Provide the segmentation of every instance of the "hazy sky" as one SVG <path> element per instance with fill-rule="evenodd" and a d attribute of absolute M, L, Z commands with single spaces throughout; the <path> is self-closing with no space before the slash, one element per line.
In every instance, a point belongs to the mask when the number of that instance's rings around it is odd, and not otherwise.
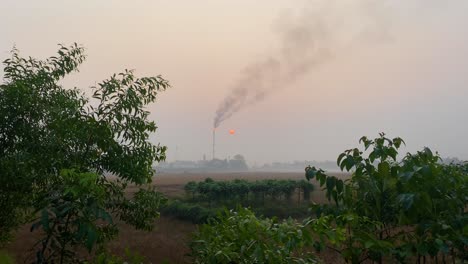
<path fill-rule="evenodd" d="M 468 0 L 397 0 L 393 1 L 375 0 L 256 1 L 248 0 L 152 1 L 83 0 L 79 1 L 47 0 L 36 1 L 0 0 L 0 60 L 8 59 L 11 48 L 16 45 L 23 55 L 43 58 L 54 55 L 58 43 L 69 44 L 76 42 L 85 46 L 88 58 L 79 71 L 66 79 L 63 85 L 80 87 L 86 90 L 112 74 L 127 69 L 135 69 L 138 76 L 162 74 L 174 87 L 160 95 L 158 102 L 149 108 L 160 129 L 152 139 L 169 147 L 168 159 L 201 159 L 204 153 L 211 158 L 213 117 L 220 104 L 242 80 L 247 68 L 270 58 L 282 58 L 285 45 L 295 48 L 283 34 L 291 26 L 317 26 L 320 30 L 313 31 L 312 42 L 321 48 L 319 61 L 293 79 L 286 75 L 278 82 L 275 76 L 266 76 L 264 82 L 276 84 L 261 87 L 268 96 L 255 104 L 247 105 L 220 125 L 217 131 L 217 156 L 222 158 L 241 153 L 252 163 L 300 160 L 334 160 L 342 150 L 356 146 L 361 135 L 374 137 L 384 130 L 391 137 L 400 136 L 408 142 L 405 151 L 415 151 L 425 146 L 439 151 L 441 155 L 468 158 Z M 229 135 L 228 129 L 235 129 L 237 134 Z M 246 89 L 255 92 L 257 86 Z M 302 55 L 293 54 L 300 60 Z"/>

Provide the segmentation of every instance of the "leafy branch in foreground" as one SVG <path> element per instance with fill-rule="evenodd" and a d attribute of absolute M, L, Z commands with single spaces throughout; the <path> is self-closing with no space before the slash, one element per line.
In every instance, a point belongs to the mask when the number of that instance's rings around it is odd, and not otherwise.
<path fill-rule="evenodd" d="M 0 86 L 0 176 L 0 238 L 6 238 L 19 225 L 29 222 L 39 213 L 40 219 L 35 220 L 32 230 L 42 228 L 45 236 L 38 242 L 36 258 L 37 263 L 64 262 L 68 263 L 75 259 L 76 247 L 84 247 L 91 251 L 95 246 L 112 238 L 117 230 L 112 220 L 116 216 L 138 228 L 150 230 L 155 219 L 159 216 L 158 206 L 166 200 L 153 189 L 142 186 L 150 183 L 154 173 L 152 163 L 164 160 L 166 147 L 149 143 L 149 135 L 157 130 L 156 124 L 148 119 L 149 113 L 144 107 L 156 100 L 157 94 L 170 86 L 161 76 L 137 78 L 131 70 L 113 76 L 94 87 L 92 98 L 88 99 L 78 88 L 66 89 L 58 83 L 67 75 L 78 70 L 78 66 L 85 60 L 84 49 L 76 44 L 69 47 L 60 46 L 57 56 L 42 60 L 20 57 L 18 50 L 14 49 L 11 58 L 4 61 L 4 81 Z M 128 184 L 136 184 L 140 189 L 132 199 L 123 195 Z M 105 173 L 114 174 L 115 180 L 105 177 Z"/>
<path fill-rule="evenodd" d="M 324 189 L 329 200 L 334 202 L 334 205 L 315 206 L 315 212 L 323 225 L 314 226 L 314 230 L 323 238 L 316 248 L 321 249 L 331 244 L 346 260 L 356 264 L 368 259 L 380 262 L 386 259 L 392 259 L 404 262 L 411 259 L 440 258 L 445 262 L 446 258 L 468 259 L 466 248 L 468 244 L 468 217 L 466 211 L 468 199 L 468 165 L 445 165 L 440 162 L 440 157 L 427 148 L 414 154 L 408 153 L 403 159 L 398 160 L 398 150 L 404 142 L 401 138 L 388 139 L 382 132 L 379 137 L 373 140 L 363 137 L 359 140 L 364 146 L 363 150 L 356 148 L 348 150 L 339 155 L 337 162 L 341 169 L 353 172 L 351 178 L 346 180 L 326 175 L 324 171 L 313 167 L 306 167 L 306 178 L 310 180 L 315 178 Z"/>

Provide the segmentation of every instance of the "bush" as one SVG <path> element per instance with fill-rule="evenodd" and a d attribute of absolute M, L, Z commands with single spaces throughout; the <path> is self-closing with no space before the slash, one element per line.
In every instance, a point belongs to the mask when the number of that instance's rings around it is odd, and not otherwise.
<path fill-rule="evenodd" d="M 335 249 L 340 252 L 345 260 L 355 263 L 368 259 L 381 262 L 385 259 L 402 262 L 416 258 L 418 262 L 427 257 L 435 258 L 436 263 L 440 255 L 445 263 L 445 257 L 464 259 L 468 258 L 466 249 L 468 245 L 468 220 L 467 209 L 468 178 L 467 165 L 446 165 L 441 163 L 440 157 L 427 148 L 414 154 L 409 153 L 400 161 L 397 156 L 399 147 L 405 142 L 400 138 L 388 139 L 382 132 L 379 137 L 373 140 L 363 136 L 360 141 L 364 146 L 364 151 L 357 148 L 347 150 L 339 156 L 337 162 L 341 169 L 353 172 L 351 179 L 344 181 L 332 176 L 327 176 L 324 171 L 313 167 L 306 167 L 306 179 L 316 178 L 325 189 L 328 199 L 334 202 L 336 206 L 317 206 L 315 211 L 320 218 L 311 222 L 312 230 L 324 239 L 326 238 L 335 245 Z M 321 250 L 326 244 L 318 243 L 316 247 Z"/>
<path fill-rule="evenodd" d="M 248 209 L 240 208 L 236 211 L 225 211 L 220 214 L 217 219 L 213 219 L 207 224 L 203 225 L 195 235 L 191 244 L 192 254 L 196 263 L 282 263 L 316 263 L 315 258 L 309 254 L 302 254 L 300 249 L 306 245 L 309 238 L 305 237 L 308 233 L 303 231 L 303 226 L 297 224 L 291 220 L 279 222 L 275 219 L 259 219 Z"/>
<path fill-rule="evenodd" d="M 311 192 L 314 186 L 310 183 L 304 180 L 299 181 L 289 180 L 277 180 L 273 179 L 250 182 L 245 180 L 237 179 L 230 181 L 214 181 L 211 177 L 202 182 L 195 182 L 191 181 L 184 186 L 187 195 L 192 197 L 192 201 L 198 198 L 198 200 L 207 201 L 211 204 L 214 201 L 220 201 L 225 202 L 235 200 L 245 201 L 249 199 L 249 195 L 253 196 L 254 200 L 260 200 L 264 204 L 266 196 L 271 200 L 275 200 L 283 198 L 287 201 L 290 201 L 294 192 L 303 192 L 303 200 L 309 201 Z"/>
<path fill-rule="evenodd" d="M 170 202 L 162 209 L 162 213 L 171 215 L 181 220 L 186 220 L 190 221 L 195 224 L 207 223 L 210 218 L 215 218 L 217 214 L 216 215 L 217 210 L 209 208 L 206 208 L 200 205 L 196 205 L 190 204 L 176 200 Z"/>

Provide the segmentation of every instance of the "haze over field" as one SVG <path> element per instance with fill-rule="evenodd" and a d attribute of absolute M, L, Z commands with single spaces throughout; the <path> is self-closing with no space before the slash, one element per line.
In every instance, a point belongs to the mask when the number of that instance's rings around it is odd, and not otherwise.
<path fill-rule="evenodd" d="M 468 133 L 468 38 L 468 2 L 463 0 L 442 1 L 412 0 L 384 1 L 380 0 L 250 1 L 143 1 L 31 1 L 1 0 L 0 5 L 0 60 L 7 59 L 14 44 L 25 55 L 43 58 L 55 52 L 57 43 L 81 43 L 86 49 L 88 57 L 80 72 L 65 80 L 64 85 L 88 87 L 126 68 L 135 69 L 138 76 L 162 74 L 174 87 L 160 95 L 159 102 L 150 109 L 160 129 L 153 140 L 169 146 L 168 159 L 201 159 L 203 155 L 211 156 L 211 134 L 214 120 L 218 116 L 217 157 L 225 157 L 240 153 L 252 162 L 303 160 L 334 160 L 341 151 L 357 144 L 356 139 L 363 135 L 375 136 L 383 130 L 390 136 L 401 136 L 408 144 L 407 151 L 415 151 L 428 144 L 443 155 L 468 159 L 468 141 L 464 138 Z M 227 132 L 235 128 L 234 136 Z"/>

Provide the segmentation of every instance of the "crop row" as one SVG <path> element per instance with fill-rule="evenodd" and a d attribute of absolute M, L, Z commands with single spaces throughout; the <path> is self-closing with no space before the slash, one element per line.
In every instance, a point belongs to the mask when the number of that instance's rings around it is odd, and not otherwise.
<path fill-rule="evenodd" d="M 315 188 L 312 184 L 305 180 L 296 181 L 294 180 L 278 180 L 274 179 L 251 181 L 237 179 L 230 181 L 215 181 L 210 178 L 208 178 L 201 182 L 196 182 L 192 181 L 187 183 L 184 188 L 186 192 L 193 200 L 218 201 L 238 200 L 243 201 L 250 199 L 258 200 L 263 202 L 267 199 L 276 200 L 291 200 L 295 192 L 299 203 L 301 199 L 309 202 L 311 192 Z"/>

